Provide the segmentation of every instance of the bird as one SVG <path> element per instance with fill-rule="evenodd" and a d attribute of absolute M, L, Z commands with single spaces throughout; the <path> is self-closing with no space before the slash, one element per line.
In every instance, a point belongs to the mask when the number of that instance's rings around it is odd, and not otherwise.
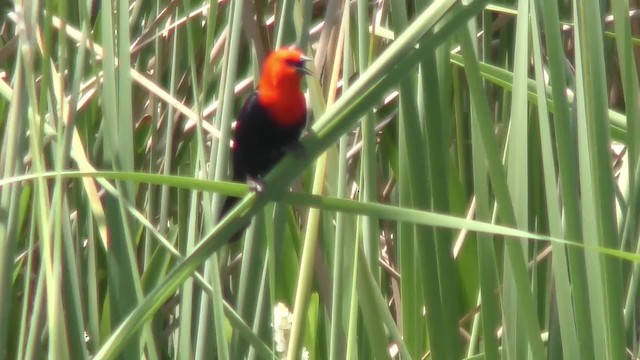
<path fill-rule="evenodd" d="M 291 148 L 295 148 L 307 123 L 307 104 L 301 85 L 303 77 L 313 73 L 304 65 L 310 60 L 300 49 L 293 47 L 287 47 L 272 51 L 265 60 L 257 88 L 245 101 L 236 120 L 231 152 L 232 176 L 233 181 L 240 182 L 250 181 L 261 185 L 261 180 Z M 227 197 L 219 216 L 221 218 L 232 209 L 239 199 L 234 197 Z M 239 239 L 239 233 L 232 236 L 232 241 Z"/>

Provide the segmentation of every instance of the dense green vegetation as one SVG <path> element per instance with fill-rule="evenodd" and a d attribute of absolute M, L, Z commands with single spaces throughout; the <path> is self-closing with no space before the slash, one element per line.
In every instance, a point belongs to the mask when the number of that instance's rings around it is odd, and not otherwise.
<path fill-rule="evenodd" d="M 640 279 L 640 128 L 636 13 L 627 1 L 560 1 L 544 0 L 496 2 L 481 0 L 335 1 L 76 1 L 43 0 L 0 5 L 0 358 L 13 359 L 229 359 L 254 358 L 369 359 L 638 359 L 638 286 Z M 302 154 L 287 156 L 265 179 L 265 191 L 256 195 L 246 185 L 229 183 L 229 142 L 233 120 L 259 73 L 259 65 L 270 49 L 296 44 L 311 58 L 315 76 L 305 78 L 311 116 Z M 245 196 L 238 207 L 220 222 L 216 215 L 227 195 Z M 243 241 L 229 245 L 226 239 L 252 219 Z"/>

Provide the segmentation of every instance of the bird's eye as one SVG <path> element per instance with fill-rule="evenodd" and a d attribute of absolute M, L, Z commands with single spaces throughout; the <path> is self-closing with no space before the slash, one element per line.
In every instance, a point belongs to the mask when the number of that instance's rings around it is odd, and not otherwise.
<path fill-rule="evenodd" d="M 300 60 L 291 59 L 287 59 L 286 62 L 289 66 L 296 68 L 303 68 L 304 66 L 304 61 Z"/>

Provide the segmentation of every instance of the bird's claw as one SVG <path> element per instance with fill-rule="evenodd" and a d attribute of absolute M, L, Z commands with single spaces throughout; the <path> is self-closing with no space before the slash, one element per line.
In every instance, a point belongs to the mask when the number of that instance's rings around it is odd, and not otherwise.
<path fill-rule="evenodd" d="M 265 188 L 265 182 L 260 178 L 252 178 L 248 179 L 248 185 L 251 191 L 253 191 L 259 194 L 264 192 Z"/>

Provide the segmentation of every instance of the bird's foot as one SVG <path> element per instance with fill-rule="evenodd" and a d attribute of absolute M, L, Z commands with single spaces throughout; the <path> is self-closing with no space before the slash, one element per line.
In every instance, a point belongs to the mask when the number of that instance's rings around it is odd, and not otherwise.
<path fill-rule="evenodd" d="M 250 190 L 255 192 L 259 194 L 263 192 L 264 192 L 265 187 L 265 183 L 263 179 L 261 178 L 249 178 L 247 182 L 250 189 Z"/>

